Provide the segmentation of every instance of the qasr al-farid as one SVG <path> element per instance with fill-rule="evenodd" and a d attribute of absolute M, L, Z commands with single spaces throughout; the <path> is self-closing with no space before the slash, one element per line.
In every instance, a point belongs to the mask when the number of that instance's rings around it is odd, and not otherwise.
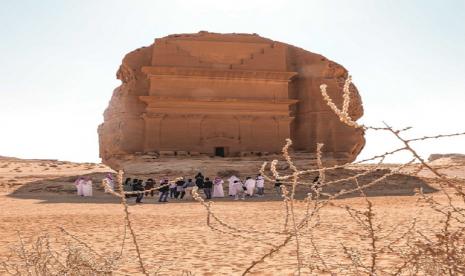
<path fill-rule="evenodd" d="M 343 163 L 353 161 L 365 144 L 363 131 L 344 126 L 322 99 L 319 86 L 323 83 L 327 84 L 329 91 L 338 101 L 347 73 L 343 67 L 322 56 L 291 45 L 265 38 L 255 34 L 224 34 L 200 32 L 193 34 L 171 35 L 156 39 L 152 45 L 140 48 L 126 55 L 117 73 L 123 84 L 114 90 L 113 96 L 104 115 L 104 123 L 99 127 L 100 155 L 103 161 L 113 165 L 127 154 L 141 153 L 162 156 L 249 156 L 279 153 L 287 138 L 293 139 L 295 151 L 315 153 L 317 143 L 322 143 L 325 157 Z M 355 86 L 351 84 L 352 100 L 349 113 L 355 120 L 363 115 L 361 99 Z"/>

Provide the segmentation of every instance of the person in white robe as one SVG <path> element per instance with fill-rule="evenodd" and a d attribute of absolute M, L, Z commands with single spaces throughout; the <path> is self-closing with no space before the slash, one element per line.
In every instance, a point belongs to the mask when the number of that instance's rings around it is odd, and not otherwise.
<path fill-rule="evenodd" d="M 82 177 L 78 177 L 74 183 L 77 189 L 77 195 L 80 196 L 84 196 L 83 190 L 84 180 Z"/>
<path fill-rule="evenodd" d="M 259 197 L 263 197 L 264 195 L 264 177 L 260 174 L 258 174 L 256 178 L 256 181 L 257 193 Z"/>
<path fill-rule="evenodd" d="M 238 180 L 240 179 L 234 175 L 232 175 L 228 180 L 228 195 L 231 196 L 235 196 L 237 192 L 237 190 L 234 183 L 237 179 Z"/>
<path fill-rule="evenodd" d="M 245 195 L 244 186 L 242 182 L 237 178 L 232 185 L 235 191 L 234 190 L 234 195 L 235 199 L 233 200 L 237 200 L 240 198 L 243 200 L 245 200 Z"/>
<path fill-rule="evenodd" d="M 115 182 L 113 177 L 111 173 L 108 173 L 105 178 L 112 191 L 116 190 L 115 189 L 114 184 Z M 105 187 L 105 193 L 109 193 L 110 191 L 107 190 L 107 187 Z"/>
<path fill-rule="evenodd" d="M 220 198 L 224 197 L 224 193 L 223 186 L 224 181 L 219 177 L 217 176 L 214 181 L 213 184 L 214 184 L 213 191 L 213 195 L 211 196 L 215 197 Z"/>
<path fill-rule="evenodd" d="M 88 177 L 84 180 L 83 185 L 83 196 L 92 196 L 92 180 Z"/>
<path fill-rule="evenodd" d="M 246 194 L 251 197 L 254 195 L 255 187 L 255 180 L 250 177 L 247 177 L 245 182 L 244 185 L 246 188 Z"/>

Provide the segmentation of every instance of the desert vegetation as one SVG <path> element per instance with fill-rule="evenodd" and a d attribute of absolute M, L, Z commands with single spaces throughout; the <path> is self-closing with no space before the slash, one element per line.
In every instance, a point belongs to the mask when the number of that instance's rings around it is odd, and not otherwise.
<path fill-rule="evenodd" d="M 321 158 L 322 143 L 317 145 L 317 168 L 304 170 L 296 167 L 289 152 L 292 142 L 289 138 L 283 149 L 283 157 L 289 168 L 287 172 L 282 173 L 277 168 L 278 160 L 273 160 L 270 165 L 264 162 L 261 172 L 269 181 L 274 182 L 279 178 L 282 182 L 283 200 L 285 208 L 282 231 L 239 229 L 215 214 L 212 202 L 206 202 L 194 191 L 195 199 L 206 208 L 207 216 L 207 224 L 211 229 L 240 239 L 244 232 L 256 236 L 255 241 L 267 243 L 267 236 L 281 236 L 282 242 L 270 245 L 270 250 L 260 258 L 253 261 L 244 271 L 243 275 L 254 270 L 265 259 L 279 253 L 283 247 L 292 246 L 295 250 L 296 275 L 309 274 L 378 275 L 460 275 L 465 273 L 465 211 L 464 207 L 465 197 L 462 179 L 448 177 L 426 163 L 411 146 L 412 142 L 462 135 L 465 133 L 458 133 L 409 139 L 402 138 L 402 133 L 410 128 L 397 130 L 385 123 L 383 127 L 372 127 L 357 124 L 348 114 L 350 102 L 350 84 L 351 80 L 350 75 L 344 84 L 342 110 L 337 107 L 326 91 L 326 85 L 321 85 L 321 92 L 328 105 L 344 124 L 367 131 L 387 131 L 397 138 L 403 146 L 378 156 L 357 162 L 377 161 L 378 165 L 359 175 L 330 181 L 326 181 L 325 173 L 351 165 L 325 167 Z M 433 195 L 425 195 L 421 189 L 416 191 L 418 202 L 413 214 L 422 212 L 426 209 L 434 211 L 435 215 L 428 221 L 419 221 L 415 215 L 408 221 L 392 224 L 379 215 L 376 207 L 363 191 L 390 176 L 400 172 L 415 175 L 424 169 L 431 171 L 437 179 L 439 190 L 446 198 L 446 203 L 437 201 Z M 351 238 L 357 241 L 356 245 L 347 245 L 345 240 L 339 241 L 337 256 L 332 251 L 329 255 L 318 247 L 318 240 L 333 238 L 318 236 L 318 226 L 326 221 L 322 211 L 327 206 L 337 207 L 346 211 L 346 217 L 342 218 L 340 224 L 332 225 L 335 229 L 352 224 L 356 225 Z M 380 177 L 365 183 L 358 182 L 361 176 L 377 170 L 387 156 L 406 150 L 412 154 L 411 161 L 399 165 Z M 349 181 L 355 183 L 355 188 L 351 190 L 341 190 L 335 193 L 327 194 L 322 192 L 322 187 Z M 353 192 L 359 193 L 361 206 L 351 206 L 339 203 L 336 199 Z M 303 200 L 296 200 L 295 195 L 297 185 L 308 185 L 308 196 Z M 432 223 L 430 233 L 418 230 L 418 223 Z M 303 176 L 317 173 L 320 181 L 300 181 Z"/>

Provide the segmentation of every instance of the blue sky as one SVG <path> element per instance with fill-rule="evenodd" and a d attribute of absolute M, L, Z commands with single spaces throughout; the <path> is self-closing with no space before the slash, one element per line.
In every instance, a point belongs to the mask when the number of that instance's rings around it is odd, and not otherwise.
<path fill-rule="evenodd" d="M 414 126 L 407 134 L 413 136 L 465 131 L 465 1 L 308 1 L 224 1 L 216 0 L 200 1 L 99 1 L 81 0 L 55 1 L 47 0 L 39 1 L 1 0 L 0 6 L 0 155 L 28 158 L 54 158 L 66 160 L 98 162 L 98 140 L 96 130 L 113 91 L 119 84 L 115 74 L 125 54 L 139 47 L 151 44 L 155 38 L 174 33 L 187 33 L 200 31 L 257 33 L 265 37 L 284 42 L 321 54 L 341 64 L 350 71 L 362 97 L 365 113 L 361 122 L 372 125 L 380 125 L 383 120 L 399 127 Z M 440 152 L 465 152 L 465 137 L 419 144 L 417 148 L 423 156 Z M 389 136 L 367 133 L 367 144 L 360 158 L 383 152 L 398 145 Z M 403 161 L 408 157 L 401 155 L 389 161 Z"/>

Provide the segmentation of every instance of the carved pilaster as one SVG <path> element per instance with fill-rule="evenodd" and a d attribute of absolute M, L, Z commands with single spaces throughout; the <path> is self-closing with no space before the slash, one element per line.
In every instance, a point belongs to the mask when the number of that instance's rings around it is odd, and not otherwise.
<path fill-rule="evenodd" d="M 278 136 L 280 143 L 284 143 L 285 139 L 290 138 L 290 124 L 294 117 L 284 116 L 275 116 L 273 117 L 277 123 L 278 132 Z"/>
<path fill-rule="evenodd" d="M 161 122 L 167 114 L 159 113 L 146 113 L 142 115 L 145 122 L 145 134 L 144 151 L 156 151 L 160 149 L 161 131 Z"/>

